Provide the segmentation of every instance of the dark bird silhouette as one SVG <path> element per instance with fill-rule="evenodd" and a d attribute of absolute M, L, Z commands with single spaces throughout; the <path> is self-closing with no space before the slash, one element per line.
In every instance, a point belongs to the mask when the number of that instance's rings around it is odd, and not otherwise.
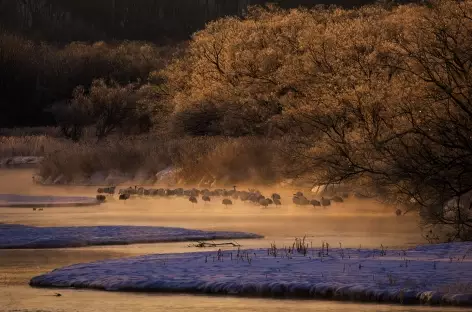
<path fill-rule="evenodd" d="M 259 205 L 264 206 L 262 207 L 267 208 L 269 204 L 268 200 L 265 198 L 263 198 L 259 200 Z"/>
<path fill-rule="evenodd" d="M 120 194 L 119 196 L 119 200 L 126 200 L 130 198 L 130 194 L 128 193 L 124 193 L 126 194 Z"/>
<path fill-rule="evenodd" d="M 194 207 L 194 204 L 197 204 L 198 202 L 196 197 L 195 196 L 191 196 L 190 195 L 189 200 L 192 204 Z"/>
<path fill-rule="evenodd" d="M 239 199 L 244 202 L 248 200 L 250 196 L 250 194 L 248 192 L 244 191 L 242 191 L 239 195 Z"/>
<path fill-rule="evenodd" d="M 222 203 L 227 207 L 228 205 L 232 205 L 232 201 L 229 199 L 223 199 Z"/>
<path fill-rule="evenodd" d="M 234 191 L 233 195 L 232 193 L 232 198 L 236 200 L 239 199 L 240 193 L 239 191 Z"/>
<path fill-rule="evenodd" d="M 105 202 L 106 201 L 106 197 L 107 196 L 103 195 L 99 194 L 101 195 L 96 195 L 96 197 L 97 201 L 101 202 Z"/>
<path fill-rule="evenodd" d="M 203 195 L 202 198 L 202 200 L 206 203 L 211 201 L 211 200 L 210 196 L 206 195 Z"/>
<path fill-rule="evenodd" d="M 343 198 L 339 196 L 335 196 L 330 199 L 335 202 L 340 203 L 344 202 Z"/>
<path fill-rule="evenodd" d="M 296 195 L 300 193 L 300 192 L 296 194 L 295 194 L 292 200 L 295 205 L 306 205 L 310 204 L 310 203 L 307 198 L 302 195 Z"/>
<path fill-rule="evenodd" d="M 331 203 L 330 199 L 327 199 L 323 197 L 321 199 L 321 205 L 324 206 L 330 206 L 331 204 Z"/>
<path fill-rule="evenodd" d="M 318 201 L 314 199 L 310 201 L 310 204 L 314 206 L 314 207 L 319 206 L 321 206 L 321 203 Z"/>

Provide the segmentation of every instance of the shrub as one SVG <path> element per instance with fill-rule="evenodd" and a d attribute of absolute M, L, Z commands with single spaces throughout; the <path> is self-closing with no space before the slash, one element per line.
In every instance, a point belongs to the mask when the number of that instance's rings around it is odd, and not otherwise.
<path fill-rule="evenodd" d="M 169 167 L 177 169 L 177 179 L 186 184 L 198 184 L 205 181 L 215 182 L 221 186 L 231 186 L 235 183 L 251 182 L 257 184 L 275 183 L 280 177 L 277 168 L 280 164 L 275 153 L 276 149 L 275 142 L 257 138 L 243 138 L 231 139 L 223 137 L 205 137 L 193 138 L 187 137 L 171 139 L 163 135 L 154 134 L 122 138 L 109 137 L 103 140 L 98 144 L 89 140 L 84 140 L 77 143 L 68 143 L 62 148 L 49 153 L 39 167 L 39 176 L 48 183 L 52 183 L 57 180 L 63 183 L 89 183 L 94 174 L 100 173 L 104 176 L 114 173 L 124 176 L 126 180 L 132 180 L 139 175 L 147 177 L 148 182 L 153 182 L 154 176 L 160 171 Z"/>
<path fill-rule="evenodd" d="M 185 135 L 198 136 L 209 135 L 207 136 L 222 135 L 221 124 L 221 113 L 214 103 L 209 102 L 204 103 L 197 103 L 185 108 L 177 110 L 172 116 L 170 122 L 171 130 L 177 134 Z"/>
<path fill-rule="evenodd" d="M 38 126 L 55 124 L 50 111 L 45 109 L 50 107 L 52 103 L 66 102 L 70 99 L 74 89 L 78 86 L 83 86 L 87 92 L 94 80 L 101 79 L 107 82 L 114 81 L 121 85 L 126 85 L 132 82 L 142 81 L 146 82 L 151 72 L 158 71 L 164 67 L 175 51 L 179 51 L 180 46 L 170 47 L 158 47 L 150 43 L 134 41 L 126 41 L 115 43 L 106 43 L 102 42 L 90 43 L 73 42 L 63 46 L 57 46 L 44 42 L 38 43 L 0 30 L 0 66 L 2 70 L 0 74 L 0 121 L 3 126 Z"/>
<path fill-rule="evenodd" d="M 77 87 L 74 91 L 72 100 L 67 103 L 61 103 L 54 106 L 51 111 L 52 111 L 64 135 L 72 140 L 77 141 L 81 138 L 85 127 L 93 125 L 98 141 L 118 131 L 127 135 L 140 134 L 149 132 L 156 121 L 155 115 L 163 116 L 168 113 L 165 107 L 159 106 L 158 98 L 147 100 L 150 95 L 156 95 L 147 87 L 140 88 L 138 84 L 129 84 L 122 87 L 116 83 L 107 84 L 102 80 L 95 80 L 87 94 L 82 86 Z"/>
<path fill-rule="evenodd" d="M 0 136 L 0 156 L 4 157 L 19 156 L 45 156 L 59 150 L 68 149 L 72 144 L 66 140 L 46 135 L 23 135 L 21 136 Z"/>

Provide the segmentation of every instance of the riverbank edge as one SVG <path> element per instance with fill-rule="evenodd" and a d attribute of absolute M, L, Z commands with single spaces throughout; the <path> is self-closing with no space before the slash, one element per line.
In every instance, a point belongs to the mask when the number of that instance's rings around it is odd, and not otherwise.
<path fill-rule="evenodd" d="M 57 290 L 64 289 L 70 289 L 113 292 L 118 293 L 149 293 L 191 295 L 196 295 L 247 298 L 273 299 L 284 300 L 320 300 L 372 304 L 396 304 L 408 306 L 414 306 L 423 305 L 435 307 L 472 307 L 472 295 L 464 295 L 460 301 L 453 298 L 458 294 L 444 294 L 433 292 L 428 296 L 423 293 L 417 293 L 413 291 L 404 292 L 401 296 L 400 293 L 390 293 L 386 291 L 380 296 L 376 296 L 375 292 L 362 291 L 347 294 L 340 292 L 334 287 L 326 287 L 318 291 L 315 286 L 305 292 L 301 289 L 295 293 L 290 293 L 283 290 L 277 293 L 267 292 L 256 293 L 250 292 L 229 292 L 222 289 L 216 292 L 207 290 L 207 291 L 194 288 L 190 288 L 185 290 L 178 290 L 171 288 L 149 289 L 125 288 L 117 290 L 110 290 L 100 286 L 95 286 L 91 287 L 87 286 L 79 285 L 72 287 L 61 287 L 43 284 L 36 282 L 34 278 L 29 281 L 29 286 L 33 288 L 53 289 Z M 349 287 L 349 285 L 345 285 L 343 288 Z"/>

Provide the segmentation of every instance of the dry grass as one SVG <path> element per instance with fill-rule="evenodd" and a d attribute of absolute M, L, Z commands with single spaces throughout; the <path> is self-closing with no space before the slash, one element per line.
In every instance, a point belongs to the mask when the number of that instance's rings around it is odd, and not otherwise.
<path fill-rule="evenodd" d="M 277 168 L 277 164 L 280 161 L 278 155 L 275 141 L 265 139 L 256 137 L 228 138 L 218 137 L 220 138 L 202 138 L 198 143 L 193 142 L 196 152 L 186 154 L 192 160 L 185 161 L 180 164 L 183 169 L 181 173 L 186 180 L 192 183 L 200 183 L 202 179 L 215 180 L 220 184 L 228 184 L 246 182 L 253 184 L 262 184 L 266 185 L 272 183 L 280 178 Z"/>
<path fill-rule="evenodd" d="M 62 150 L 66 150 L 74 144 L 66 140 L 46 135 L 27 135 L 25 136 L 0 136 L 0 157 L 25 156 L 44 156 L 53 152 Z"/>
<path fill-rule="evenodd" d="M 113 172 L 124 174 L 132 178 L 139 172 L 143 172 L 155 173 L 163 169 L 171 164 L 171 160 L 168 156 L 168 152 L 163 146 L 163 139 L 156 141 L 143 138 L 130 138 L 120 139 L 114 138 L 97 143 L 94 141 L 85 141 L 77 143 L 71 143 L 64 149 L 57 150 L 52 153 L 47 154 L 39 169 L 39 174 L 42 178 L 55 180 L 57 177 L 62 176 L 62 180 L 69 183 L 86 180 L 96 173 L 102 173 L 107 174 Z"/>
<path fill-rule="evenodd" d="M 58 137 L 60 136 L 60 132 L 58 128 L 54 127 L 25 127 L 21 128 L 0 128 L 0 136 L 12 136 L 16 137 L 27 136 L 37 136 L 44 135 L 52 137 Z"/>
<path fill-rule="evenodd" d="M 234 139 L 222 137 L 197 137 L 171 138 L 167 135 L 154 133 L 149 135 L 123 138 L 112 137 L 99 143 L 94 139 L 87 139 L 77 143 L 47 135 L 25 136 L 6 136 L 0 137 L 0 157 L 23 156 L 46 156 L 39 168 L 39 176 L 48 181 L 53 181 L 60 177 L 63 183 L 83 183 L 97 173 L 107 175 L 114 172 L 133 179 L 138 175 L 147 176 L 151 180 L 156 173 L 170 166 L 181 169 L 178 177 L 182 183 L 192 184 L 197 183 L 205 179 L 216 180 L 219 185 L 243 182 L 274 182 L 278 176 L 275 165 L 277 157 L 274 142 L 258 138 L 240 138 Z"/>
<path fill-rule="evenodd" d="M 53 181 L 60 177 L 63 183 L 84 183 L 96 173 L 106 175 L 113 173 L 124 175 L 130 179 L 135 179 L 138 174 L 152 181 L 156 173 L 170 166 L 181 169 L 176 177 L 182 184 L 196 184 L 207 181 L 210 183 L 215 181 L 220 185 L 232 185 L 236 183 L 269 184 L 278 181 L 281 176 L 277 169 L 283 161 L 279 156 L 277 141 L 256 137 L 231 138 L 218 136 L 192 137 L 173 137 L 166 133 L 155 133 L 132 137 L 124 137 L 112 136 L 98 143 L 92 135 L 86 135 L 85 139 L 77 143 L 58 137 L 58 131 L 54 128 L 9 129 L 8 136 L 0 136 L 0 157 L 23 156 L 46 156 L 39 168 L 39 175 L 44 180 Z M 28 135 L 32 133 L 40 133 L 40 135 Z"/>
<path fill-rule="evenodd" d="M 438 291 L 442 292 L 443 293 L 451 293 L 458 294 L 456 293 L 465 294 L 472 294 L 472 283 L 470 282 L 468 283 L 457 283 L 441 287 Z"/>

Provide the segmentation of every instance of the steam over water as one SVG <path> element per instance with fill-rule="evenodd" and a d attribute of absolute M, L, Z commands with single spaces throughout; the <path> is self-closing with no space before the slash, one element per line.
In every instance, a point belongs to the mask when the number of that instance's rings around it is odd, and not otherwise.
<path fill-rule="evenodd" d="M 265 235 L 264 239 L 238 241 L 244 247 L 268 247 L 272 241 L 281 246 L 291 244 L 294 237 L 307 236 L 306 241 L 320 247 L 323 240 L 334 246 L 359 247 L 378 247 L 382 244 L 389 247 L 407 247 L 423 242 L 417 227 L 417 219 L 413 216 L 395 217 L 392 207 L 384 207 L 376 203 L 349 199 L 343 204 L 333 205 L 330 209 L 291 206 L 292 190 L 261 190 L 267 194 L 276 191 L 282 194 L 283 207 L 265 209 L 249 204 L 236 203 L 227 209 L 216 199 L 209 204 L 198 203 L 195 207 L 185 198 L 114 201 L 98 206 L 78 208 L 46 208 L 41 212 L 23 208 L 0 208 L 0 222 L 42 226 L 117 225 L 148 225 L 171 226 L 205 230 L 245 231 Z M 245 311 L 249 309 L 256 311 L 430 311 L 431 308 L 365 305 L 312 301 L 291 301 L 174 295 L 111 293 L 88 291 L 60 290 L 62 297 L 53 297 L 54 290 L 35 289 L 27 286 L 29 279 L 34 276 L 68 264 L 153 253 L 186 252 L 198 249 L 189 247 L 187 242 L 120 246 L 104 246 L 55 250 L 0 250 L 0 311 L 151 311 Z M 95 196 L 96 187 L 73 187 L 37 186 L 32 183 L 32 170 L 0 170 L 0 193 Z"/>

